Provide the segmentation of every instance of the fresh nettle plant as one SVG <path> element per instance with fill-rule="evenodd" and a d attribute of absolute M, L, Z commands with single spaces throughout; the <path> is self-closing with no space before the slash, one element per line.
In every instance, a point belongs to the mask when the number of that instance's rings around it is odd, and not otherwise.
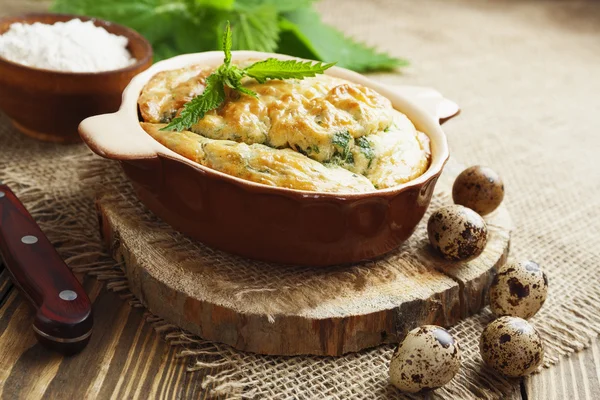
<path fill-rule="evenodd" d="M 249 50 L 280 53 L 315 60 L 337 60 L 337 65 L 357 72 L 390 70 L 406 65 L 406 61 L 375 50 L 346 36 L 338 30 L 322 21 L 319 14 L 312 6 L 317 0 L 54 0 L 52 10 L 56 12 L 90 16 L 110 20 L 131 27 L 146 37 L 152 44 L 156 61 L 181 54 L 215 50 L 219 48 L 221 35 L 226 22 L 230 20 L 233 30 L 233 50 Z"/>
<path fill-rule="evenodd" d="M 250 77 L 262 84 L 270 79 L 302 79 L 306 77 L 313 77 L 332 67 L 335 63 L 328 63 L 292 60 L 282 60 L 271 58 L 256 62 L 243 69 L 231 63 L 232 32 L 228 21 L 222 41 L 222 48 L 225 54 L 224 63 L 215 70 L 212 74 L 207 77 L 204 91 L 185 105 L 179 116 L 173 119 L 163 130 L 175 130 L 180 131 L 189 129 L 195 123 L 204 117 L 207 112 L 218 108 L 226 100 L 225 86 L 246 95 L 257 97 L 255 92 L 244 87 L 241 82 L 244 77 Z"/>

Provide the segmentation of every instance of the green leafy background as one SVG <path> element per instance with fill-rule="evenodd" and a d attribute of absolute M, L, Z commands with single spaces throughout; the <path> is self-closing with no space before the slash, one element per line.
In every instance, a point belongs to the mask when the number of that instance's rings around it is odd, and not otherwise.
<path fill-rule="evenodd" d="M 282 53 L 305 58 L 337 63 L 337 65 L 357 71 L 391 70 L 406 64 L 406 61 L 387 55 L 345 36 L 338 30 L 322 22 L 320 16 L 312 7 L 313 0 L 100 0 L 55 0 L 52 11 L 92 16 L 113 21 L 131 27 L 145 36 L 153 45 L 156 60 L 167 58 L 180 54 L 221 49 L 220 38 L 227 20 L 231 22 L 234 50 L 251 50 Z"/>

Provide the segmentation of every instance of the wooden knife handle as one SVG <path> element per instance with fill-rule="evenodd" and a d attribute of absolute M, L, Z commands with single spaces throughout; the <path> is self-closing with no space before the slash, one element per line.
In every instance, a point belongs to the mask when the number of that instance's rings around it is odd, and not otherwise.
<path fill-rule="evenodd" d="M 89 340 L 92 330 L 93 320 L 90 300 L 81 285 L 23 205 L 7 186 L 0 184 L 0 251 L 6 267 L 14 278 L 14 282 L 30 300 L 37 310 L 33 325 L 36 335 L 41 343 L 53 349 L 66 354 L 73 354 L 83 349 Z"/>

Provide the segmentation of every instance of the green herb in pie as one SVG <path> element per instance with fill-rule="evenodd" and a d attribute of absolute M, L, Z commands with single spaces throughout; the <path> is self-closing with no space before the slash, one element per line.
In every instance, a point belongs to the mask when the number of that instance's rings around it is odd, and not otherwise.
<path fill-rule="evenodd" d="M 199 120 L 203 118 L 206 112 L 218 108 L 225 100 L 225 86 L 244 94 L 256 97 L 256 93 L 242 86 L 241 81 L 243 77 L 255 78 L 259 83 L 263 83 L 270 79 L 302 79 L 306 77 L 313 77 L 324 72 L 336 63 L 326 63 L 308 61 L 282 60 L 271 58 L 257 62 L 243 69 L 231 63 L 232 34 L 229 23 L 227 23 L 222 42 L 223 49 L 225 54 L 224 63 L 207 77 L 205 89 L 201 95 L 197 96 L 185 105 L 179 116 L 171 121 L 163 130 L 173 130 L 182 131 L 188 129 Z"/>

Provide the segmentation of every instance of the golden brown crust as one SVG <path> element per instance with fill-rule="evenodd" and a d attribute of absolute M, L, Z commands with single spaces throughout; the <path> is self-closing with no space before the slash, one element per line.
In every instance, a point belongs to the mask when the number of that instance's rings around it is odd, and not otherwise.
<path fill-rule="evenodd" d="M 152 77 L 150 81 L 147 83 L 138 100 L 138 104 L 143 120 L 147 122 L 160 123 L 165 123 L 171 120 L 182 107 L 196 96 L 203 92 L 205 85 L 205 80 L 212 71 L 211 68 L 200 66 L 194 66 L 186 68 L 161 72 Z"/>
<path fill-rule="evenodd" d="M 258 93 L 256 98 L 231 90 L 226 90 L 226 100 L 218 109 L 210 111 L 189 129 L 203 139 L 213 139 L 208 146 L 221 148 L 215 141 L 228 142 L 227 149 L 246 150 L 244 146 L 232 146 L 235 142 L 249 146 L 260 144 L 269 149 L 270 160 L 275 163 L 287 160 L 288 168 L 311 168 L 310 160 L 329 170 L 340 168 L 371 182 L 369 186 L 359 184 L 355 192 L 392 187 L 409 181 L 421 175 L 429 166 L 430 150 L 428 137 L 417 131 L 412 123 L 401 113 L 393 109 L 389 100 L 368 87 L 327 75 L 319 75 L 305 80 L 271 80 L 261 84 L 250 78 L 243 79 L 243 86 Z M 167 123 L 182 109 L 185 103 L 204 90 L 204 81 L 213 69 L 193 66 L 184 69 L 161 72 L 151 79 L 143 90 L 139 100 L 141 116 L 145 122 Z M 303 190 L 336 191 L 336 184 L 329 184 L 325 190 L 322 182 L 316 185 L 300 183 L 298 176 L 304 173 L 316 179 L 309 171 L 297 171 L 293 174 L 282 174 L 283 168 L 276 170 L 283 176 L 276 179 L 261 177 L 241 170 L 251 168 L 246 157 L 235 157 L 229 153 L 227 163 L 218 163 L 218 167 L 211 167 L 232 175 L 255 181 Z M 196 150 L 184 148 L 169 134 L 152 135 L 171 149 L 208 167 L 208 159 L 194 159 Z M 324 179 L 344 179 L 338 174 L 327 174 L 317 167 L 319 176 Z M 347 182 L 337 182 L 347 191 Z M 190 139 L 189 132 L 182 134 Z M 290 175 L 289 181 L 282 175 Z"/>

